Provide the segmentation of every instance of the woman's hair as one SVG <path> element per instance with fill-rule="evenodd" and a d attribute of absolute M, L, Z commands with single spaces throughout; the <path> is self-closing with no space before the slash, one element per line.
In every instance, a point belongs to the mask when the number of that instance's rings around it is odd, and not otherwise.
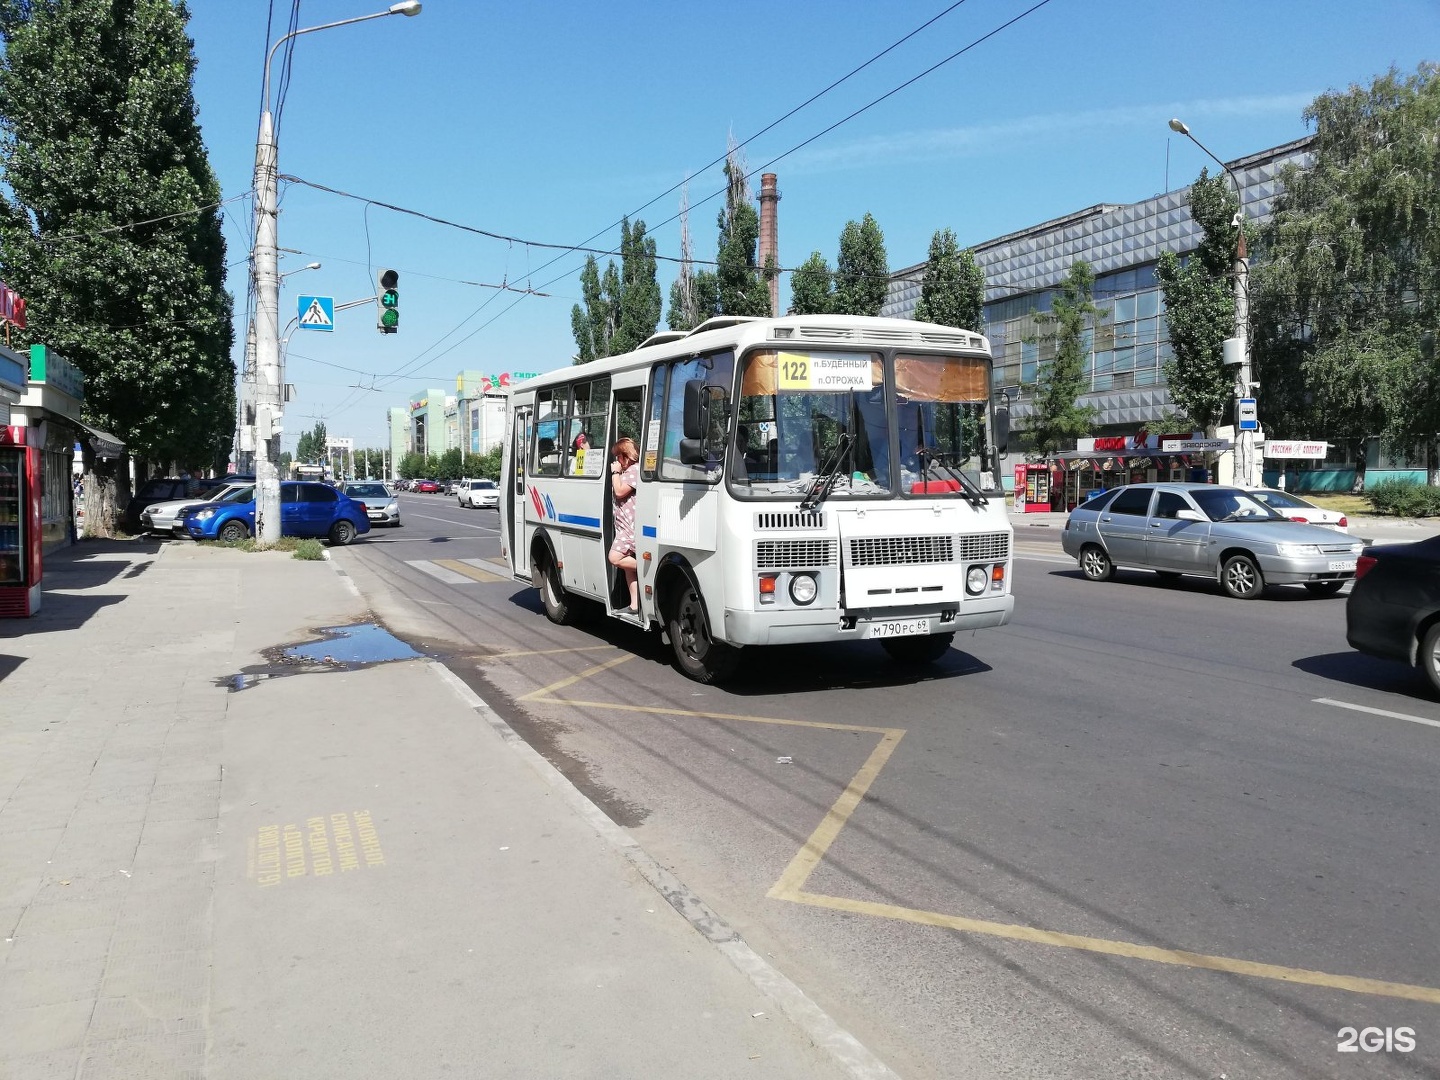
<path fill-rule="evenodd" d="M 623 437 L 616 441 L 612 448 L 612 454 L 617 458 L 621 458 L 629 462 L 635 462 L 639 460 L 637 450 L 633 440 L 628 437 Z"/>

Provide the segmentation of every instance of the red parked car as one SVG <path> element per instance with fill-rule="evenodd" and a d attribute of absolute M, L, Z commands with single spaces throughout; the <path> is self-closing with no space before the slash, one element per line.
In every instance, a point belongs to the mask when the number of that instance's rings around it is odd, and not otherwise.
<path fill-rule="evenodd" d="M 415 491 L 422 493 L 439 493 L 441 490 L 441 486 L 437 481 L 425 479 L 417 481 L 415 485 Z"/>

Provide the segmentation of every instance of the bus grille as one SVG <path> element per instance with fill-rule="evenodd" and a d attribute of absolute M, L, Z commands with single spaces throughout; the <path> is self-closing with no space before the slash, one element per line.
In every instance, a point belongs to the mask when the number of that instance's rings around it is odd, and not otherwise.
<path fill-rule="evenodd" d="M 903 329 L 878 329 L 871 327 L 811 327 L 799 327 L 799 337 L 813 340 L 836 341 L 852 341 L 857 343 L 911 345 L 925 344 L 977 349 L 983 347 L 983 339 L 960 331 L 952 333 Z"/>
<path fill-rule="evenodd" d="M 756 568 L 762 570 L 809 569 L 833 565 L 835 561 L 835 542 L 830 539 L 808 539 L 804 540 L 762 540 L 756 542 Z"/>
<path fill-rule="evenodd" d="M 992 533 L 960 537 L 960 557 L 962 561 L 1004 560 L 1010 557 L 1010 536 L 1006 533 Z"/>
<path fill-rule="evenodd" d="M 823 512 L 776 512 L 756 513 L 755 526 L 758 530 L 795 529 L 823 529 L 825 525 L 825 516 Z"/>
<path fill-rule="evenodd" d="M 914 536 L 850 538 L 850 565 L 855 566 L 914 565 L 950 563 L 954 561 L 954 537 L 947 535 Z"/>

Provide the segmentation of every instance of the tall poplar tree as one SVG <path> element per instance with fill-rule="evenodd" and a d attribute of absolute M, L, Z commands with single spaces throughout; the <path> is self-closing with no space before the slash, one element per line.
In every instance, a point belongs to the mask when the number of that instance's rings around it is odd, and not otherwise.
<path fill-rule="evenodd" d="M 4 55 L 0 63 L 0 256 L 5 281 L 28 299 L 26 342 L 43 342 L 74 362 L 86 376 L 85 419 L 125 440 L 129 451 L 148 461 L 200 466 L 222 463 L 235 426 L 232 302 L 224 286 L 226 251 L 221 225 L 220 190 L 202 141 L 192 86 L 196 62 L 186 30 L 189 14 L 185 0 L 4 0 L 0 7 Z M 101 524 L 87 511 L 87 530 Z"/>
<path fill-rule="evenodd" d="M 879 315 L 886 297 L 889 281 L 889 274 L 883 234 L 872 215 L 867 212 L 861 222 L 850 221 L 842 232 L 836 266 L 833 312 L 839 313 L 874 316 Z"/>
<path fill-rule="evenodd" d="M 743 164 L 733 150 L 724 167 L 729 183 L 726 206 L 718 215 L 719 242 L 715 275 L 719 315 L 764 316 L 771 313 L 767 279 L 757 261 L 759 233 L 759 214 L 751 201 Z"/>
<path fill-rule="evenodd" d="M 915 311 L 915 320 L 976 331 L 982 328 L 986 280 L 970 249 L 959 249 L 954 232 L 948 228 L 934 232 L 932 237 L 920 296 Z"/>
<path fill-rule="evenodd" d="M 1162 287 L 1172 356 L 1162 365 L 1169 392 L 1179 414 L 1212 436 L 1234 396 L 1234 372 L 1224 366 L 1222 342 L 1233 335 L 1235 314 L 1232 271 L 1238 236 L 1235 219 L 1240 204 L 1225 177 L 1210 177 L 1204 169 L 1187 194 L 1191 217 L 1202 230 L 1201 242 L 1184 263 L 1174 251 L 1162 251 L 1156 267 L 1156 278 Z"/>
<path fill-rule="evenodd" d="M 832 279 L 833 275 L 827 262 L 819 251 L 814 251 L 801 266 L 793 272 L 791 280 L 791 299 L 790 312 L 796 314 L 823 314 L 832 312 L 834 304 Z"/>
<path fill-rule="evenodd" d="M 1041 456 L 1073 447 L 1073 440 L 1088 434 L 1095 415 L 1094 407 L 1076 404 L 1085 387 L 1084 363 L 1087 352 L 1085 332 L 1088 320 L 1102 317 L 1092 300 L 1094 273 L 1089 264 L 1082 260 L 1073 264 L 1066 278 L 1054 293 L 1051 313 L 1035 315 L 1036 323 L 1050 328 L 1056 350 L 1055 358 L 1041 365 L 1034 403 L 1034 411 L 1028 424 L 1035 452 Z"/>
<path fill-rule="evenodd" d="M 660 318 L 661 296 L 656 277 L 656 246 L 653 238 L 647 238 L 645 222 L 637 219 L 633 227 L 627 218 L 622 220 L 621 263 L 618 271 L 613 260 L 608 261 L 602 277 L 594 255 L 589 255 L 581 274 L 582 304 L 573 305 L 571 314 L 572 330 L 577 346 L 576 364 L 633 350 L 653 333 Z"/>

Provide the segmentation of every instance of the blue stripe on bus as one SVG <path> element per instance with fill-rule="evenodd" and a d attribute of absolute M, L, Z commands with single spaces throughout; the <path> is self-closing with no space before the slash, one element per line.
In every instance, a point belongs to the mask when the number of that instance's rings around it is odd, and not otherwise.
<path fill-rule="evenodd" d="M 655 538 L 657 534 L 655 526 L 642 526 L 642 536 L 649 538 Z"/>
<path fill-rule="evenodd" d="M 557 520 L 562 523 L 586 526 L 598 529 L 601 523 L 599 518 L 595 518 L 576 515 L 563 514 L 559 514 Z"/>

